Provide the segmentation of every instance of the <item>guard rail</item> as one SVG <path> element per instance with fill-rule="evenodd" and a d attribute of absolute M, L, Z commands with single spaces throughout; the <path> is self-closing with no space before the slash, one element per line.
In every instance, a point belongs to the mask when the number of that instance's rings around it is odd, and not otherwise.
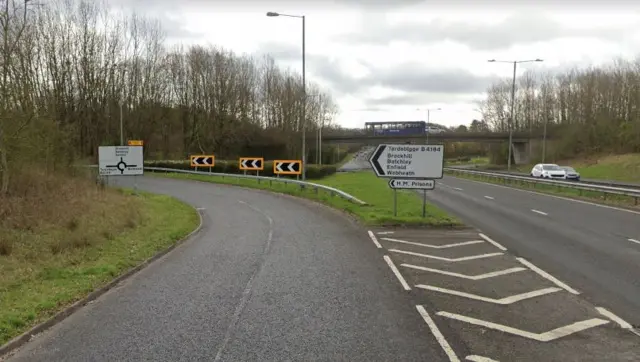
<path fill-rule="evenodd" d="M 640 189 L 640 184 L 634 183 L 628 183 L 616 181 L 601 180 L 587 179 L 581 179 L 580 182 L 582 184 L 586 184 L 618 187 L 632 189 Z M 526 177 L 533 178 L 530 174 L 518 172 L 512 172 L 497 170 L 490 170 L 490 172 L 498 174 L 510 175 Z M 456 169 L 474 169 L 474 167 L 466 167 L 452 166 L 449 168 Z"/>
<path fill-rule="evenodd" d="M 475 175 L 480 177 L 484 177 L 501 181 L 506 184 L 512 182 L 529 183 L 535 185 L 537 184 L 555 186 L 559 188 L 567 188 L 579 190 L 581 195 L 583 191 L 595 192 L 602 193 L 605 200 L 608 195 L 618 195 L 633 198 L 635 205 L 638 205 L 638 200 L 640 197 L 640 189 L 627 188 L 623 187 L 601 185 L 595 184 L 585 184 L 581 182 L 575 182 L 554 180 L 533 178 L 528 176 L 520 176 L 496 172 L 481 171 L 457 168 L 445 167 L 443 170 L 454 173 Z"/>
<path fill-rule="evenodd" d="M 320 184 L 286 178 L 282 178 L 262 176 L 253 175 L 237 174 L 221 173 L 197 171 L 158 167 L 149 167 L 145 166 L 143 170 L 154 172 L 177 173 L 211 176 L 216 176 L 224 178 L 249 179 L 255 180 L 259 183 L 262 181 L 268 181 L 271 186 L 275 182 L 283 182 L 285 185 L 290 184 L 299 185 L 302 190 L 306 187 L 311 187 L 317 194 L 321 189 L 327 192 L 332 196 L 338 196 L 346 200 L 359 205 L 367 205 L 367 203 L 341 190 L 328 186 Z M 97 165 L 93 165 L 90 167 L 97 167 Z"/>

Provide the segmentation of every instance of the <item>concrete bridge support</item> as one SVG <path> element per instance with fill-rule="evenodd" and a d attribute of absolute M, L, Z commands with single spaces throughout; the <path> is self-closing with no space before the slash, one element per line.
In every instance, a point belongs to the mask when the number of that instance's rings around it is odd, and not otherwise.
<path fill-rule="evenodd" d="M 530 162 L 529 147 L 529 142 L 513 142 L 512 147 L 513 163 L 517 165 L 526 164 Z"/>

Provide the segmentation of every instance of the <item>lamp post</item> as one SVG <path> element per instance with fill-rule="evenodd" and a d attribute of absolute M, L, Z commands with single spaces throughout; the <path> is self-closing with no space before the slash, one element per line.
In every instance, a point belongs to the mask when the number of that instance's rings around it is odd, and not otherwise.
<path fill-rule="evenodd" d="M 305 15 L 297 15 L 285 14 L 274 12 L 267 12 L 265 16 L 272 17 L 277 17 L 281 16 L 286 17 L 298 18 L 302 20 L 302 72 L 303 94 L 303 100 L 301 120 L 302 136 L 302 144 L 301 148 L 302 156 L 302 181 L 306 180 L 306 110 L 306 73 L 305 69 L 306 65 L 305 53 L 306 53 L 305 19 Z"/>
<path fill-rule="evenodd" d="M 540 62 L 544 60 L 537 58 L 539 59 L 525 60 L 498 60 L 494 59 L 488 60 L 488 62 L 495 63 L 513 63 L 513 76 L 512 83 L 511 96 L 510 115 L 508 125 L 509 130 L 508 161 L 508 171 L 511 171 L 512 143 L 513 127 L 514 113 L 515 93 L 516 79 L 516 75 L 517 63 Z"/>
<path fill-rule="evenodd" d="M 426 128 L 427 126 L 426 133 L 426 142 L 428 145 L 429 139 L 429 133 L 430 115 L 430 111 L 438 111 L 443 110 L 440 108 L 429 108 L 425 109 L 427 113 L 427 117 Z M 423 109 L 418 108 L 419 111 Z"/>

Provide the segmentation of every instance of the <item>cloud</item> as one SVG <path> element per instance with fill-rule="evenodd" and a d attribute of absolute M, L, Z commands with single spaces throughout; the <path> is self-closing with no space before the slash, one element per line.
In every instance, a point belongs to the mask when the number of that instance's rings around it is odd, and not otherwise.
<path fill-rule="evenodd" d="M 620 38 L 620 32 L 625 28 L 616 26 L 587 28 L 578 29 L 566 27 L 561 23 L 541 13 L 529 11 L 516 13 L 495 24 L 484 24 L 476 22 L 460 21 L 446 21 L 440 18 L 436 18 L 422 23 L 408 22 L 402 22 L 398 24 L 391 24 L 382 16 L 365 17 L 363 26 L 359 31 L 340 36 L 340 41 L 348 42 L 353 45 L 385 45 L 395 41 L 403 41 L 418 44 L 433 43 L 448 40 L 463 44 L 474 50 L 479 50 L 483 51 L 508 48 L 517 44 L 528 44 L 553 40 L 560 38 L 580 37 L 585 38 L 601 38 L 615 40 Z"/>

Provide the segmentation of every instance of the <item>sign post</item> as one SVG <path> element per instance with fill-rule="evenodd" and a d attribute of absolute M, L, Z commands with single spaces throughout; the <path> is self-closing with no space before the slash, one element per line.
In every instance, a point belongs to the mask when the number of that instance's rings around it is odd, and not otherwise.
<path fill-rule="evenodd" d="M 297 175 L 299 176 L 302 172 L 302 160 L 273 160 L 273 173 L 277 175 Z"/>
<path fill-rule="evenodd" d="M 397 189 L 404 189 L 423 190 L 423 199 L 422 216 L 426 218 L 426 191 L 435 189 L 435 183 L 434 179 L 443 179 L 444 153 L 444 145 L 438 145 L 384 144 L 381 144 L 376 149 L 369 160 L 372 168 L 378 177 L 385 178 L 390 178 L 388 186 L 394 190 L 394 216 L 397 216 Z"/>
<path fill-rule="evenodd" d="M 99 146 L 99 175 L 107 177 L 107 181 L 110 176 L 134 176 L 134 191 L 137 191 L 137 180 L 136 175 L 144 175 L 144 167 L 143 146 Z"/>
<path fill-rule="evenodd" d="M 264 170 L 264 158 L 252 157 L 241 157 L 239 160 L 239 169 L 244 171 L 245 176 L 247 171 L 256 171 L 256 175 L 259 176 L 259 171 Z"/>

